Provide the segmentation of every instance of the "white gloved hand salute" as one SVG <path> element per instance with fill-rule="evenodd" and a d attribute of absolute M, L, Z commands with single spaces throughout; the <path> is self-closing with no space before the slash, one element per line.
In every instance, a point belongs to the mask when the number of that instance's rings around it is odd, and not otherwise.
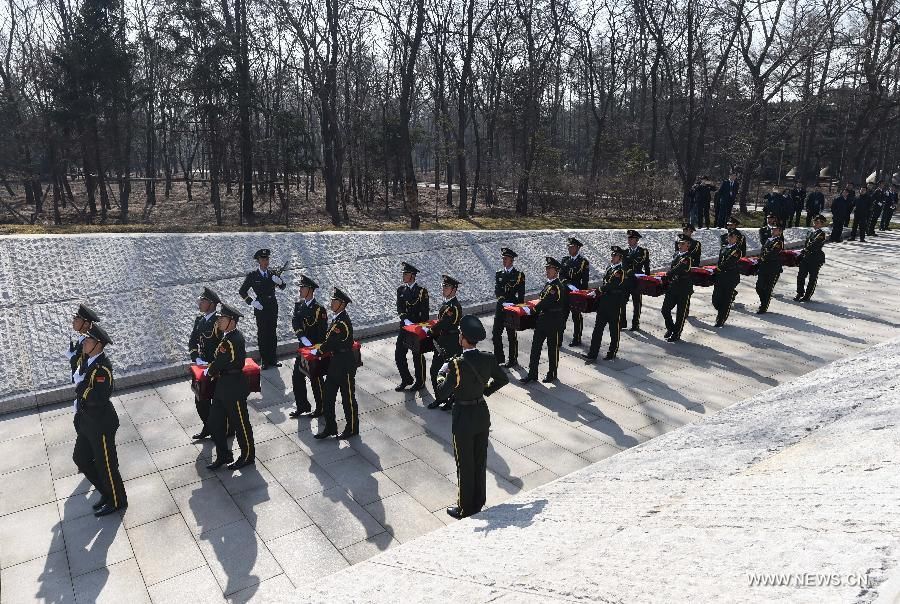
<path fill-rule="evenodd" d="M 263 310 L 264 307 L 263 307 L 262 303 L 258 300 L 254 300 L 251 304 L 252 307 L 257 310 Z"/>

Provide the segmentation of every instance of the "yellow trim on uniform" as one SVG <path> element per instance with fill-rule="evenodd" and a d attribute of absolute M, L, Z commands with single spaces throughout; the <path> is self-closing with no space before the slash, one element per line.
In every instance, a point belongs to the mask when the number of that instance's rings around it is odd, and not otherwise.
<path fill-rule="evenodd" d="M 118 508 L 118 503 L 115 486 L 112 475 L 111 468 L 109 461 L 108 451 L 106 441 L 106 436 L 104 433 L 101 437 L 103 448 L 105 461 L 107 468 L 110 487 L 111 492 L 113 499 L 114 508 Z"/>
<path fill-rule="evenodd" d="M 455 359 L 451 362 L 453 362 L 456 375 L 456 379 L 455 388 L 458 388 L 460 384 L 460 376 L 459 365 L 458 360 Z"/>
<path fill-rule="evenodd" d="M 245 461 L 249 461 L 249 453 L 252 448 L 253 450 L 253 444 L 250 439 L 248 435 L 246 426 L 241 410 L 240 405 L 240 401 L 236 401 L 236 407 L 237 411 L 241 424 L 244 435 L 246 446 Z"/>
<path fill-rule="evenodd" d="M 354 390 L 350 374 L 347 375 L 348 396 L 348 400 L 351 410 L 350 418 L 345 418 L 349 422 L 351 427 L 350 432 L 356 432 L 357 428 L 353 420 L 357 415 L 355 407 L 354 396 L 353 397 Z"/>
<path fill-rule="evenodd" d="M 455 435 L 452 435 L 452 442 L 454 450 L 454 455 L 457 474 L 458 489 L 457 490 L 457 506 L 459 510 L 460 515 L 463 515 L 463 509 L 461 499 L 461 482 L 460 477 L 459 456 L 456 441 Z"/>

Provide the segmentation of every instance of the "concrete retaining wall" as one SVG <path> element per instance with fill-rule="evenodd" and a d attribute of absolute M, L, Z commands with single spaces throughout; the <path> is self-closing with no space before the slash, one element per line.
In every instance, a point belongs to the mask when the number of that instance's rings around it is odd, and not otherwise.
<path fill-rule="evenodd" d="M 582 252 L 592 263 L 592 276 L 596 281 L 608 262 L 609 245 L 626 243 L 623 230 L 577 230 L 569 231 L 480 231 L 97 235 L 75 236 L 10 236 L 0 238 L 0 362 L 0 413 L 69 399 L 71 392 L 65 354 L 70 334 L 71 315 L 81 300 L 90 304 L 101 314 L 105 328 L 117 343 L 109 349 L 120 388 L 161 380 L 184 374 L 187 361 L 186 343 L 196 310 L 195 299 L 204 284 L 213 287 L 226 300 L 248 309 L 236 294 L 245 274 L 256 266 L 251 255 L 264 246 L 273 250 L 272 267 L 290 261 L 284 275 L 289 287 L 280 295 L 279 330 L 280 352 L 289 353 L 296 345 L 289 325 L 299 273 L 309 273 L 321 286 L 319 301 L 326 299 L 332 286 L 339 285 L 356 301 L 349 309 L 360 338 L 396 330 L 395 289 L 400 279 L 400 261 L 410 261 L 422 271 L 418 280 L 432 292 L 432 312 L 438 307 L 440 273 L 448 272 L 463 282 L 458 298 L 470 313 L 493 308 L 493 272 L 500 266 L 499 247 L 510 246 L 520 254 L 516 264 L 526 272 L 528 291 L 537 291 L 544 280 L 543 262 L 546 255 L 564 256 L 566 238 L 574 234 L 586 244 Z M 650 249 L 653 266 L 666 266 L 673 250 L 674 231 L 645 230 L 642 244 Z M 714 260 L 718 252 L 720 229 L 698 231 L 707 259 Z M 241 326 L 253 351 L 256 347 L 256 326 L 249 311 Z M 802 242 L 807 229 L 790 229 L 785 236 L 790 243 Z M 746 228 L 749 249 L 758 248 L 757 228 Z"/>

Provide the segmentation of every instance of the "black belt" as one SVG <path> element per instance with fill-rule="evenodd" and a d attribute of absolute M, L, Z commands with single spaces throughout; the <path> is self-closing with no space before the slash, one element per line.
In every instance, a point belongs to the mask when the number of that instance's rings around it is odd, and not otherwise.
<path fill-rule="evenodd" d="M 481 398 L 470 400 L 454 400 L 454 405 L 469 406 L 485 403 L 484 397 L 479 397 Z"/>

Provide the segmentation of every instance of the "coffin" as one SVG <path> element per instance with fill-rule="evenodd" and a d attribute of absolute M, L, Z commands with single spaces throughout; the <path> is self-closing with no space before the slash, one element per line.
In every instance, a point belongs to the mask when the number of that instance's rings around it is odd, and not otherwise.
<path fill-rule="evenodd" d="M 597 298 L 589 295 L 593 290 L 576 290 L 568 292 L 568 297 L 570 309 L 576 311 L 584 313 L 591 313 L 596 311 Z"/>
<path fill-rule="evenodd" d="M 758 271 L 759 257 L 742 257 L 738 262 L 738 270 L 741 275 L 748 276 L 756 275 Z"/>
<path fill-rule="evenodd" d="M 691 276 L 694 286 L 707 287 L 714 285 L 715 275 L 715 267 L 711 266 L 704 266 L 702 267 L 694 267 L 690 269 Z"/>
<path fill-rule="evenodd" d="M 199 400 L 208 400 L 213 398 L 215 387 L 215 380 L 210 378 L 203 373 L 206 367 L 193 364 L 190 366 L 191 380 L 191 387 Z M 260 368 L 256 362 L 250 358 L 246 358 L 243 373 L 248 382 L 250 392 L 261 392 L 260 372 Z"/>
<path fill-rule="evenodd" d="M 504 322 L 507 327 L 510 327 L 516 331 L 521 331 L 534 329 L 536 320 L 535 312 L 533 310 L 534 306 L 538 303 L 538 300 L 530 300 L 523 304 L 504 307 Z M 527 306 L 532 309 L 530 315 L 523 309 Z"/>
<path fill-rule="evenodd" d="M 642 295 L 646 295 L 656 297 L 663 295 L 668 287 L 668 282 L 664 275 L 660 274 L 654 274 L 652 275 L 640 275 L 636 276 L 637 280 L 638 289 Z"/>
<path fill-rule="evenodd" d="M 311 378 L 322 377 L 326 375 L 333 353 L 323 353 L 313 354 L 314 347 L 299 347 L 297 353 L 297 362 L 302 373 Z M 357 367 L 362 366 L 361 355 L 361 346 L 358 341 L 354 341 L 352 349 L 356 362 Z"/>
<path fill-rule="evenodd" d="M 433 332 L 426 332 L 424 328 L 426 326 L 430 328 L 434 326 L 437 320 L 431 320 L 424 323 L 417 323 L 410 325 L 401 327 L 401 340 L 407 348 L 416 353 L 425 353 L 434 351 L 434 347 Z"/>
<path fill-rule="evenodd" d="M 780 253 L 780 257 L 782 266 L 795 267 L 799 265 L 800 261 L 800 255 L 803 250 L 782 250 Z"/>

